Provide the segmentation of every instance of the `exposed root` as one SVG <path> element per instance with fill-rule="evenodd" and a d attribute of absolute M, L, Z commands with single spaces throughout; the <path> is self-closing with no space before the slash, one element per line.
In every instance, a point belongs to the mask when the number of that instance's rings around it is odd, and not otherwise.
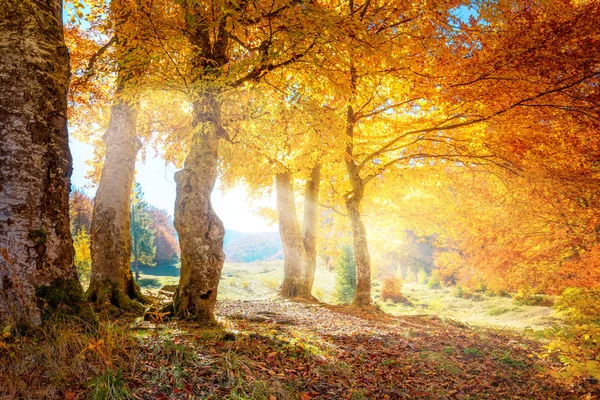
<path fill-rule="evenodd" d="M 94 306 L 97 310 L 106 310 L 113 314 L 118 314 L 123 312 L 141 315 L 145 310 L 145 306 L 148 302 L 141 292 L 138 286 L 133 282 L 126 291 L 118 287 L 113 282 L 104 282 L 100 285 L 90 286 L 86 294 L 87 298 Z"/>

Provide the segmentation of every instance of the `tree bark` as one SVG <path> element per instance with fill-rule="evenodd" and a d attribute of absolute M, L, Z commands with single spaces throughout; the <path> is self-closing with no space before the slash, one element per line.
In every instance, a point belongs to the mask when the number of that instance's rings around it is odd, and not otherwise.
<path fill-rule="evenodd" d="M 345 202 L 347 212 L 350 219 L 353 236 L 353 243 L 356 262 L 356 278 L 357 285 L 353 302 L 353 305 L 357 307 L 363 307 L 371 305 L 371 265 L 366 232 L 360 211 L 360 206 L 364 193 L 364 182 L 360 175 L 360 171 L 354 160 L 353 146 L 354 130 L 356 121 L 353 108 L 350 103 L 347 107 L 346 131 L 347 139 L 345 163 L 352 190 L 346 195 Z M 351 79 L 351 84 L 353 92 L 356 90 L 356 71 L 353 66 L 350 71 Z"/>
<path fill-rule="evenodd" d="M 355 194 L 346 199 L 346 209 L 350 219 L 353 238 L 353 244 L 356 262 L 356 288 L 353 305 L 359 307 L 369 306 L 372 302 L 371 297 L 371 268 L 370 257 L 366 232 L 360 212 L 360 203 L 362 199 L 362 194 L 357 195 Z"/>
<path fill-rule="evenodd" d="M 292 178 L 290 172 L 284 172 L 276 174 L 277 209 L 280 235 L 282 243 L 284 255 L 284 279 L 279 289 L 279 293 L 282 297 L 289 298 L 299 297 L 304 298 L 310 298 L 311 296 L 307 281 L 308 259 L 304 244 L 300 227 L 297 217 Z"/>
<path fill-rule="evenodd" d="M 133 224 L 132 231 L 133 251 L 134 263 L 135 277 L 136 283 L 140 277 L 139 273 L 139 269 L 138 246 L 138 241 L 136 225 L 137 225 L 136 218 L 135 207 L 131 207 L 131 212 L 132 226 Z"/>
<path fill-rule="evenodd" d="M 103 138 L 106 146 L 106 156 L 94 204 L 91 228 L 91 241 L 90 246 L 92 261 L 92 269 L 90 285 L 87 292 L 88 299 L 101 308 L 113 306 L 127 311 L 140 311 L 144 308 L 141 303 L 145 301 L 131 271 L 131 238 L 130 203 L 135 171 L 135 163 L 141 143 L 136 134 L 137 111 L 135 107 L 123 101 L 118 101 L 111 109 L 111 115 L 108 128 Z"/>
<path fill-rule="evenodd" d="M 220 102 L 208 93 L 203 99 L 193 103 L 194 126 L 196 130 L 190 152 L 186 158 L 184 168 L 175 174 L 175 179 L 177 188 L 174 224 L 179 236 L 181 251 L 181 273 L 179 285 L 174 296 L 173 308 L 176 316 L 193 318 L 202 322 L 213 322 L 218 285 L 225 257 L 223 250 L 224 226 L 212 208 L 211 195 L 217 176 L 218 153 L 220 122 Z"/>
<path fill-rule="evenodd" d="M 320 177 L 321 164 L 316 164 L 313 168 L 309 179 L 306 184 L 305 193 L 304 213 L 302 234 L 304 246 L 307 257 L 306 281 L 308 292 L 312 293 L 316 268 L 317 244 L 317 234 L 319 214 L 318 213 L 318 204 L 320 183 L 321 175 Z"/>
<path fill-rule="evenodd" d="M 69 54 L 64 42 L 62 26 L 62 0 L 35 1 L 5 0 L 0 7 L 0 259 L 0 322 L 15 327 L 40 326 L 47 311 L 62 310 L 95 324 L 96 318 L 86 301 L 73 264 L 74 254 L 69 221 L 69 197 L 72 162 L 68 144 L 67 121 L 67 92 L 69 81 Z"/>

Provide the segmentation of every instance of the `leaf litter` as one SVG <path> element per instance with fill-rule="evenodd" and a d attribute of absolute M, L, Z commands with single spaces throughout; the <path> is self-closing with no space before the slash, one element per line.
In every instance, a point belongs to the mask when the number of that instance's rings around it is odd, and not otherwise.
<path fill-rule="evenodd" d="M 542 343 L 515 333 L 472 327 L 430 316 L 393 317 L 375 309 L 358 311 L 349 307 L 278 300 L 274 301 L 220 301 L 217 311 L 219 326 L 202 328 L 190 322 L 171 322 L 155 325 L 139 326 L 138 340 L 143 349 L 139 361 L 140 367 L 131 383 L 133 397 L 140 399 L 390 399 L 595 399 L 590 389 L 561 384 L 553 380 L 547 371 L 557 360 L 537 357 L 543 352 Z"/>

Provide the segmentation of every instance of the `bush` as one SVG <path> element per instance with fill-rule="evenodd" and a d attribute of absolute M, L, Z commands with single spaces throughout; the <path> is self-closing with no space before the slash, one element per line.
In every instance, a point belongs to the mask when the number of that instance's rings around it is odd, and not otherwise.
<path fill-rule="evenodd" d="M 423 267 L 420 267 L 417 276 L 417 280 L 419 284 L 426 284 L 428 281 L 428 275 Z"/>
<path fill-rule="evenodd" d="M 531 288 L 520 288 L 517 293 L 512 296 L 514 301 L 516 301 L 518 304 L 532 306 L 553 306 L 554 302 L 552 298 L 542 294 L 535 294 Z"/>
<path fill-rule="evenodd" d="M 552 340 L 547 348 L 550 353 L 557 353 L 564 366 L 561 370 L 553 372 L 555 377 L 569 381 L 578 380 L 584 378 L 592 378 L 600 381 L 600 362 L 598 356 L 600 352 L 600 289 L 576 288 L 566 288 L 556 304 L 556 308 L 563 313 L 568 324 L 552 331 Z"/>
<path fill-rule="evenodd" d="M 337 263 L 334 293 L 334 299 L 341 303 L 350 303 L 354 296 L 356 289 L 356 262 L 352 247 L 348 245 L 344 245 L 342 248 L 341 256 Z"/>
<path fill-rule="evenodd" d="M 390 301 L 396 303 L 404 301 L 404 297 L 401 293 L 401 279 L 395 275 L 389 274 L 384 277 L 382 281 L 381 299 L 384 301 Z"/>
<path fill-rule="evenodd" d="M 427 283 L 427 287 L 430 289 L 439 289 L 441 288 L 441 284 L 439 279 L 437 275 L 436 274 L 432 274 Z"/>
<path fill-rule="evenodd" d="M 404 279 L 405 282 L 417 282 L 417 275 L 410 269 L 409 269 L 406 274 L 406 276 Z"/>
<path fill-rule="evenodd" d="M 459 284 L 455 289 L 455 297 L 466 299 L 470 298 L 472 296 L 472 292 L 468 290 L 463 289 Z"/>

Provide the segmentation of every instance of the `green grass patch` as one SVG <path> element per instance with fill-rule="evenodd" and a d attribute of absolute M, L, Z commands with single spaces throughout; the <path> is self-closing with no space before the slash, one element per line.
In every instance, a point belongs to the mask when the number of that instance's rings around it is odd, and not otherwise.
<path fill-rule="evenodd" d="M 559 320 L 560 316 L 549 306 L 519 304 L 509 297 L 483 293 L 477 293 L 467 298 L 456 296 L 456 288 L 444 287 L 437 289 L 430 289 L 424 284 L 404 282 L 402 288 L 402 293 L 406 298 L 408 302 L 399 304 L 384 303 L 380 304 L 382 310 L 394 315 L 436 315 L 446 319 L 450 319 L 471 325 L 494 327 L 522 330 L 527 329 L 540 330 L 549 328 Z M 377 300 L 378 289 L 374 287 L 374 295 Z"/>

